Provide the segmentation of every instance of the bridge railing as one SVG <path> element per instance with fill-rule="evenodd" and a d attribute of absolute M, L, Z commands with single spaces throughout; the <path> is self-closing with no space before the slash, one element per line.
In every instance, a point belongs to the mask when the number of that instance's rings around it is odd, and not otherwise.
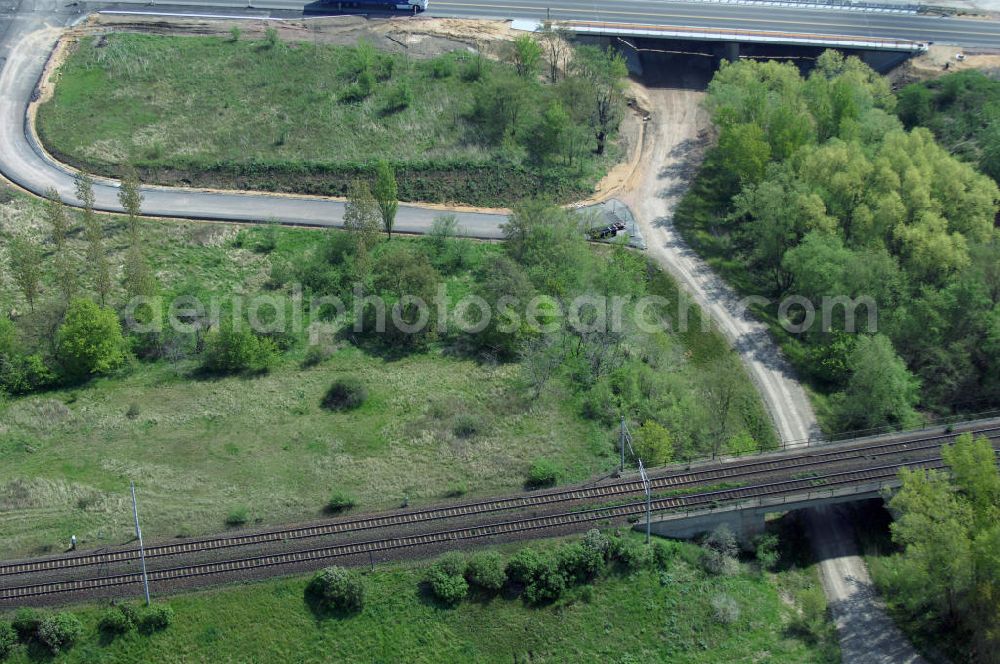
<path fill-rule="evenodd" d="M 757 5 L 781 7 L 783 6 L 803 8 L 828 9 L 842 11 L 862 11 L 892 13 L 918 13 L 924 10 L 924 5 L 913 3 L 897 4 L 844 0 L 688 0 L 699 3 L 745 5 Z"/>
<path fill-rule="evenodd" d="M 558 22 L 559 26 L 578 34 L 589 34 L 686 39 L 710 41 L 751 43 L 768 43 L 842 47 L 910 52 L 920 52 L 927 49 L 926 43 L 900 39 L 818 33 L 807 33 L 721 28 L 709 28 L 601 21 L 567 20 Z"/>

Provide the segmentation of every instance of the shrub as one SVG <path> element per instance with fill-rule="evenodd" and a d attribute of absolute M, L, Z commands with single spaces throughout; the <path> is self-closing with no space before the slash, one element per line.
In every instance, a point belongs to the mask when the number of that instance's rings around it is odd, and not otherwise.
<path fill-rule="evenodd" d="M 611 556 L 625 569 L 631 571 L 637 570 L 649 564 L 651 557 L 650 549 L 636 540 L 620 537 L 613 540 L 611 548 Z"/>
<path fill-rule="evenodd" d="M 126 412 L 126 417 L 130 420 L 134 420 L 138 418 L 141 412 L 139 405 L 133 402 L 129 406 Z"/>
<path fill-rule="evenodd" d="M 354 497 L 343 492 L 338 492 L 333 493 L 326 506 L 326 511 L 332 513 L 338 513 L 354 507 L 356 504 Z"/>
<path fill-rule="evenodd" d="M 143 631 L 150 632 L 164 630 L 172 624 L 174 617 L 174 613 L 172 609 L 169 605 L 161 604 L 155 604 L 143 610 L 139 623 Z"/>
<path fill-rule="evenodd" d="M 480 80 L 484 74 L 483 60 L 482 56 L 477 56 L 468 60 L 463 66 L 461 74 L 462 79 L 467 82 L 475 82 Z"/>
<path fill-rule="evenodd" d="M 10 622 L 0 621 L 0 660 L 9 656 L 16 644 L 18 639 L 16 631 Z"/>
<path fill-rule="evenodd" d="M 448 552 L 439 558 L 435 565 L 442 569 L 446 574 L 454 576 L 463 576 L 467 568 L 467 562 L 465 556 L 460 552 Z"/>
<path fill-rule="evenodd" d="M 738 550 L 735 536 L 730 528 L 725 523 L 716 528 L 707 536 L 702 545 L 701 565 L 706 571 L 713 574 L 734 574 L 738 569 L 736 558 Z"/>
<path fill-rule="evenodd" d="M 267 254 L 271 253 L 277 248 L 278 240 L 278 220 L 269 220 L 264 228 L 258 230 L 256 234 L 253 249 L 256 253 Z M 276 143 L 280 145 L 284 143 L 284 129 L 282 135 Z"/>
<path fill-rule="evenodd" d="M 501 555 L 493 550 L 476 554 L 470 557 L 466 572 L 466 577 L 469 583 L 485 590 L 495 592 L 500 590 L 506 583 L 507 577 Z"/>
<path fill-rule="evenodd" d="M 562 546 L 557 550 L 555 558 L 558 569 L 567 581 L 582 583 L 592 580 L 604 569 L 605 561 L 603 552 L 585 545 L 581 542 L 574 542 Z"/>
<path fill-rule="evenodd" d="M 412 93 L 408 84 L 404 81 L 398 84 L 389 92 L 384 109 L 385 113 L 390 114 L 400 112 L 408 108 L 412 102 Z"/>
<path fill-rule="evenodd" d="M 762 569 L 773 570 L 777 565 L 780 559 L 780 554 L 778 550 L 778 539 L 776 535 L 770 534 L 764 534 L 756 538 L 754 542 L 755 546 L 755 556 Z"/>
<path fill-rule="evenodd" d="M 110 635 L 120 635 L 128 632 L 135 628 L 135 623 L 131 612 L 127 613 L 118 607 L 109 607 L 99 620 L 98 625 L 99 630 Z"/>
<path fill-rule="evenodd" d="M 739 620 L 740 614 L 740 607 L 736 600 L 730 596 L 725 594 L 721 594 L 713 598 L 711 603 L 716 621 L 724 625 L 728 625 L 734 623 Z"/>
<path fill-rule="evenodd" d="M 320 343 L 315 344 L 311 344 L 307 347 L 305 355 L 302 361 L 303 368 L 310 368 L 318 365 L 328 359 L 333 354 L 334 350 L 331 346 Z"/>
<path fill-rule="evenodd" d="M 273 362 L 277 350 L 275 345 L 271 340 L 259 337 L 252 332 L 247 325 L 235 325 L 230 321 L 226 321 L 206 335 L 206 346 L 203 367 L 207 372 L 224 374 L 246 372 L 265 372 Z"/>
<path fill-rule="evenodd" d="M 541 555 L 535 549 L 529 548 L 524 548 L 515 553 L 508 562 L 506 569 L 507 576 L 513 582 L 526 585 L 532 580 L 543 563 Z"/>
<path fill-rule="evenodd" d="M 14 615 L 12 622 L 12 626 L 17 633 L 19 640 L 24 641 L 36 634 L 42 619 L 42 616 L 38 610 L 26 607 L 17 610 Z"/>
<path fill-rule="evenodd" d="M 468 594 L 468 584 L 464 576 L 467 568 L 464 556 L 458 552 L 452 552 L 444 556 L 431 566 L 427 575 L 427 581 L 434 596 L 443 603 L 450 606 L 458 604 Z"/>
<path fill-rule="evenodd" d="M 367 389 L 363 383 L 357 378 L 350 377 L 339 379 L 332 384 L 325 394 L 321 404 L 325 409 L 339 411 L 350 410 L 360 407 L 366 400 L 368 396 Z"/>
<path fill-rule="evenodd" d="M 133 626 L 138 626 L 141 622 L 141 616 L 139 611 L 133 604 L 118 604 L 117 608 Z"/>
<path fill-rule="evenodd" d="M 801 611 L 794 616 L 789 626 L 790 630 L 808 643 L 813 644 L 819 642 L 822 637 L 827 624 L 827 610 L 826 601 L 821 587 L 817 585 L 803 590 L 798 595 L 799 602 Z"/>
<path fill-rule="evenodd" d="M 241 30 L 239 26 L 233 25 L 230 30 L 230 41 L 234 43 L 238 42 L 241 36 Z"/>
<path fill-rule="evenodd" d="M 364 582 L 358 573 L 339 566 L 331 566 L 317 573 L 306 587 L 306 596 L 316 601 L 323 610 L 332 612 L 355 613 L 363 609 L 366 592 Z"/>
<path fill-rule="evenodd" d="M 561 597 L 566 588 L 566 579 L 553 559 L 545 559 L 535 571 L 534 576 L 525 588 L 524 597 L 528 603 L 537 605 L 557 600 Z"/>
<path fill-rule="evenodd" d="M 474 436 L 479 433 L 483 428 L 483 422 L 478 416 L 467 413 L 457 415 L 453 428 L 454 435 L 459 438 L 469 438 Z"/>
<path fill-rule="evenodd" d="M 440 79 L 450 78 L 455 72 L 455 63 L 449 56 L 443 56 L 436 59 L 431 62 L 431 74 L 433 78 Z"/>
<path fill-rule="evenodd" d="M 675 542 L 670 542 L 658 541 L 653 544 L 653 562 L 657 568 L 664 569 L 669 566 L 670 562 L 676 555 L 678 550 Z"/>
<path fill-rule="evenodd" d="M 457 605 L 461 600 L 465 598 L 468 592 L 468 584 L 464 577 L 460 576 L 452 576 L 443 574 L 440 570 L 432 568 L 428 575 L 427 579 L 433 594 L 440 601 L 449 606 Z"/>
<path fill-rule="evenodd" d="M 348 103 L 359 103 L 371 96 L 375 83 L 375 79 L 370 71 L 365 70 L 360 73 L 355 82 L 345 90 L 341 97 L 341 101 Z"/>
<path fill-rule="evenodd" d="M 61 612 L 44 617 L 38 626 L 37 635 L 39 641 L 43 644 L 54 654 L 69 650 L 79 639 L 83 633 L 83 627 L 80 621 L 73 613 Z"/>
<path fill-rule="evenodd" d="M 246 524 L 249 520 L 249 514 L 247 508 L 240 505 L 239 507 L 233 508 L 228 514 L 226 518 L 225 523 L 230 526 L 237 526 Z"/>
<path fill-rule="evenodd" d="M 445 491 L 444 496 L 450 498 L 456 498 L 465 495 L 468 491 L 468 487 L 466 483 L 462 482 L 463 483 L 457 483 L 452 485 Z"/>
<path fill-rule="evenodd" d="M 279 35 L 277 29 L 272 27 L 268 27 L 265 31 L 265 41 L 268 48 L 272 48 L 276 47 L 279 43 Z"/>
<path fill-rule="evenodd" d="M 594 551 L 599 552 L 601 556 L 606 558 L 609 548 L 610 540 L 596 528 L 588 531 L 582 540 L 582 544 L 587 548 Z"/>
<path fill-rule="evenodd" d="M 634 447 L 637 454 L 648 466 L 658 466 L 670 462 L 673 457 L 673 442 L 669 432 L 657 422 L 652 420 L 646 420 L 635 434 Z"/>
<path fill-rule="evenodd" d="M 534 462 L 529 469 L 528 476 L 526 483 L 528 487 L 535 488 L 549 487 L 554 485 L 559 481 L 560 472 L 557 466 L 551 461 L 544 459 L 539 459 Z"/>

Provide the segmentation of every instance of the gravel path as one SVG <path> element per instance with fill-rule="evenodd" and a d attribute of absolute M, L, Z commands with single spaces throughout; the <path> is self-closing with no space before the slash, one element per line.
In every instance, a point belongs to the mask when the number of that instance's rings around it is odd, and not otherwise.
<path fill-rule="evenodd" d="M 740 298 L 686 244 L 672 223 L 673 210 L 697 168 L 704 146 L 701 134 L 709 125 L 709 118 L 700 105 L 705 93 L 682 89 L 647 89 L 644 104 L 652 113 L 647 128 L 643 172 L 636 180 L 637 188 L 622 197 L 633 209 L 652 256 L 676 278 L 733 343 L 761 393 L 785 444 L 794 447 L 820 435 L 819 428 L 809 400 L 765 326 L 740 307 Z M 857 548 L 851 529 L 837 511 L 810 510 L 809 520 L 815 554 L 819 560 L 822 582 L 840 634 L 842 658 L 846 664 L 918 663 L 924 661 L 884 611 Z"/>

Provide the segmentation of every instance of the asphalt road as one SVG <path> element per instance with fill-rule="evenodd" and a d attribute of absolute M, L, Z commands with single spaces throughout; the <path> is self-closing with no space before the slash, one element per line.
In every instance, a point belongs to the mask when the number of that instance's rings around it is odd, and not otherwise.
<path fill-rule="evenodd" d="M 0 12 L 0 57 L 4 60 L 0 80 L 0 174 L 24 188 L 40 195 L 52 186 L 67 202 L 76 203 L 73 175 L 65 166 L 51 159 L 24 134 L 26 108 L 59 33 L 55 27 L 45 30 L 45 26 L 64 26 L 79 16 L 75 8 L 45 0 L 22 0 L 18 10 L 5 16 Z M 144 213 L 151 216 L 231 221 L 264 221 L 274 218 L 284 223 L 319 226 L 341 225 L 344 207 L 342 202 L 313 197 L 211 192 L 146 186 L 142 188 Z M 502 215 L 472 212 L 456 213 L 464 234 L 475 238 L 492 239 L 503 237 L 500 225 L 506 218 Z M 416 206 L 400 205 L 395 230 L 406 233 L 423 233 L 429 230 L 434 219 L 441 211 Z M 117 199 L 118 182 L 99 179 L 95 187 L 96 208 L 106 211 L 122 211 Z M 0 11 L 11 5 L 0 5 Z"/>
<path fill-rule="evenodd" d="M 465 2 L 450 0 L 430 0 L 428 13 L 437 16 L 512 19 L 517 18 L 633 23 L 679 27 L 735 29 L 805 33 L 949 43 L 965 47 L 1000 48 L 1000 21 L 910 14 L 699 2 L 674 2 L 659 0 L 553 0 L 544 2 L 492 0 Z M 207 12 L 248 7 L 246 0 L 171 0 L 170 4 Z M 300 0 L 251 0 L 255 9 L 301 12 L 305 4 Z M 127 0 L 117 3 L 123 8 L 130 5 L 141 11 L 156 10 L 145 0 Z M 308 5 L 312 10 L 322 10 L 324 6 L 335 7 L 334 3 L 313 2 Z"/>

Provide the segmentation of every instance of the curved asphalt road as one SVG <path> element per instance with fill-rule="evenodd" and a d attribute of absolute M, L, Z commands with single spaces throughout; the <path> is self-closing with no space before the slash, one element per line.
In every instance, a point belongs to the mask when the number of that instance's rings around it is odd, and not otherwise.
<path fill-rule="evenodd" d="M 74 192 L 74 178 L 69 169 L 47 156 L 27 135 L 25 121 L 27 106 L 48 58 L 59 35 L 59 29 L 53 28 L 22 32 L 24 26 L 13 21 L 7 34 L 6 62 L 0 77 L 0 174 L 32 193 L 41 194 L 53 186 L 67 203 L 79 204 Z M 229 193 L 158 187 L 143 187 L 143 213 L 152 216 L 233 221 L 264 221 L 274 218 L 283 223 L 319 226 L 341 225 L 344 207 L 342 202 L 322 198 L 240 193 Z M 500 224 L 507 218 L 503 215 L 473 212 L 458 212 L 457 217 L 465 235 L 487 239 L 502 238 Z M 441 211 L 417 206 L 400 205 L 395 229 L 400 232 L 425 233 Z M 101 179 L 95 186 L 96 208 L 105 211 L 120 212 L 117 182 Z M 30 28 L 42 27 L 32 22 Z"/>
<path fill-rule="evenodd" d="M 959 43 L 1000 47 L 1000 23 L 991 21 L 863 12 L 729 4 L 666 2 L 656 0 L 559 0 L 543 4 L 489 0 L 474 2 L 432 0 L 431 13 L 452 16 L 545 18 L 627 22 L 709 28 L 715 27 L 807 32 Z M 0 80 L 0 174 L 38 195 L 53 186 L 67 203 L 76 203 L 72 175 L 66 167 L 48 158 L 25 134 L 24 118 L 28 103 L 57 35 L 55 30 L 31 34 L 27 27 L 38 28 L 39 19 L 50 18 L 52 25 L 63 25 L 82 9 L 97 9 L 105 3 L 62 4 L 52 0 L 4 0 L 0 7 L 5 12 L 6 25 L 0 25 L 0 52 L 8 55 Z M 340 225 L 344 203 L 318 198 L 143 187 L 143 212 L 156 216 L 237 221 L 261 221 L 273 218 L 284 223 L 323 226 Z M 457 216 L 466 235 L 489 239 L 500 237 L 504 215 L 461 211 Z M 175 0 L 176 11 L 244 14 L 248 3 L 241 0 Z M 402 232 L 425 232 L 440 211 L 402 204 L 397 217 L 397 229 Z M 117 201 L 117 183 L 101 179 L 95 188 L 97 208 L 106 211 L 122 211 Z M 256 11 L 301 12 L 304 6 L 301 0 L 252 0 Z M 149 7 L 147 0 L 125 1 L 114 6 L 144 11 L 165 11 L 165 6 Z M 323 3 L 311 3 L 310 8 L 321 9 Z"/>

